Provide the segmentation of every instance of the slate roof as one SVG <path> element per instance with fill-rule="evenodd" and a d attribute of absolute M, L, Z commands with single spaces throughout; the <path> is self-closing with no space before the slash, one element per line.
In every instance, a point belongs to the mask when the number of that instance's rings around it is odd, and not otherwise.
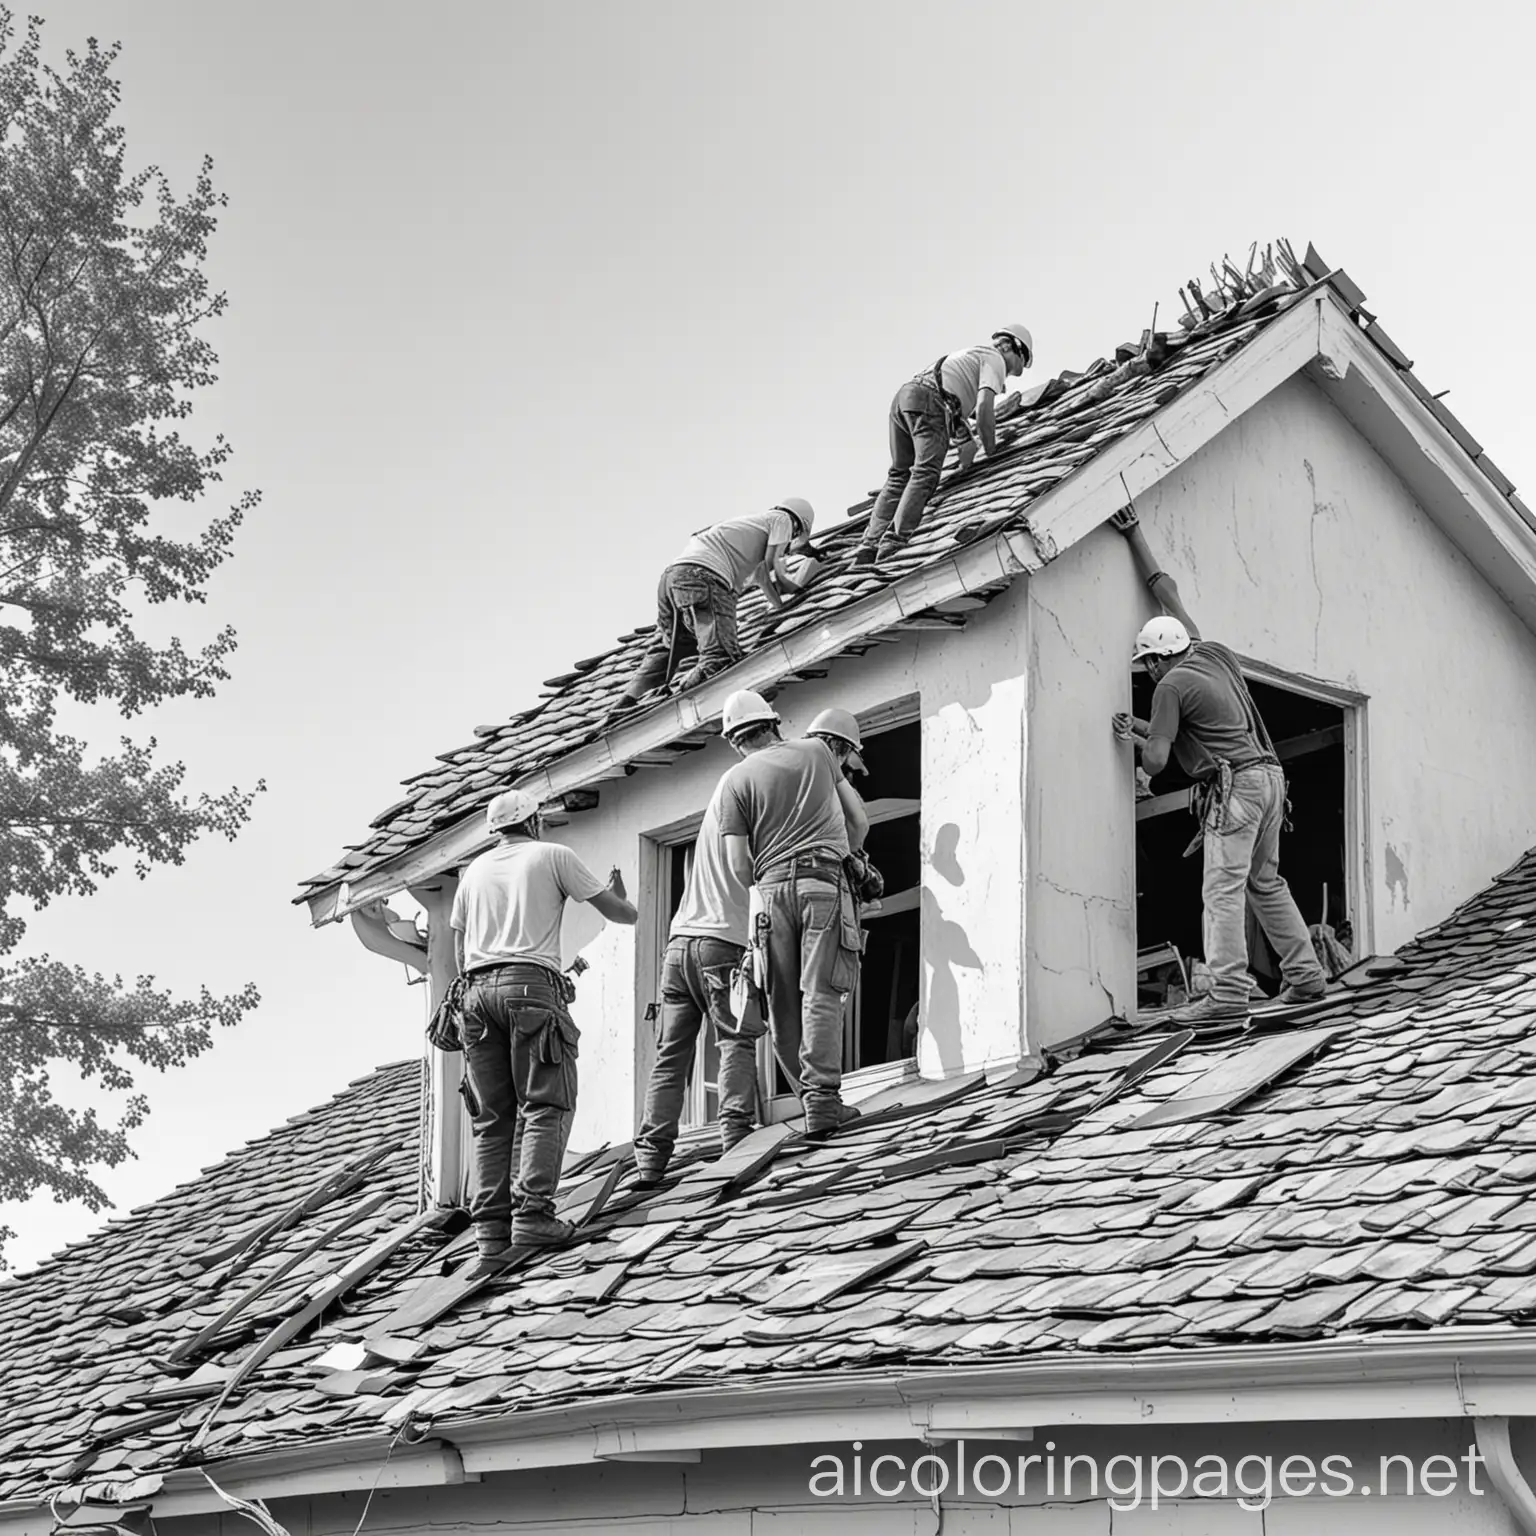
<path fill-rule="evenodd" d="M 1009 449 L 962 476 L 951 469 L 904 555 L 874 572 L 852 570 L 849 561 L 866 519 L 856 515 L 815 540 L 815 551 L 828 563 L 812 589 L 775 624 L 756 589 L 743 594 L 739 633 L 747 656 L 765 642 L 847 607 L 893 580 L 952 554 L 960 547 L 1008 529 L 1024 528 L 1036 502 L 1255 339 L 1279 315 L 1326 279 L 1427 406 L 1456 436 L 1534 528 L 1536 520 L 1455 417 L 1413 376 L 1409 362 L 1363 306 L 1364 293 L 1310 248 L 1300 264 L 1283 243 L 1260 264 L 1215 273 L 1223 286 L 1185 299 L 1189 310 L 1175 332 L 1148 332 L 1079 372 L 1064 372 L 1025 398 L 1009 394 L 996 411 Z M 636 666 L 653 625 L 623 635 L 616 648 L 582 660 L 548 681 L 540 702 L 495 725 L 476 727 L 473 741 L 439 756 L 436 765 L 404 781 L 405 796 L 373 818 L 367 834 L 330 867 L 304 882 L 297 901 L 305 901 L 343 882 L 355 882 L 482 808 L 497 791 L 603 735 L 603 721 Z M 679 752 L 703 736 L 678 736 Z M 667 761 L 666 752 L 649 755 L 648 764 Z M 676 552 L 657 550 L 659 564 Z"/>
<path fill-rule="evenodd" d="M 1257 1018 L 1243 1039 L 1191 1039 L 1153 1021 L 1106 1030 L 1008 1078 L 899 1085 L 866 1102 L 866 1121 L 818 1148 L 770 1127 L 723 1167 L 696 1144 L 659 1192 L 633 1192 L 622 1148 L 571 1168 L 561 1188 L 567 1213 L 589 1218 L 575 1244 L 508 1271 L 438 1317 L 448 1232 L 420 1227 L 376 1271 L 285 1342 L 208 1418 L 222 1375 L 379 1237 L 404 1231 L 415 1207 L 418 1067 L 392 1065 L 0 1292 L 0 1500 L 35 1498 L 60 1485 L 138 1497 L 202 1435 L 201 1455 L 214 1460 L 401 1423 L 408 1411 L 423 1423 L 762 1379 L 784 1382 L 849 1371 L 1102 1358 L 1316 1338 L 1388 1339 L 1423 1330 L 1473 1330 L 1490 1341 L 1527 1333 L 1536 1298 L 1536 850 L 1453 915 L 1384 962 L 1362 962 L 1340 995 L 1288 1017 Z M 333 1237 L 196 1352 L 184 1351 L 241 1293 L 328 1230 Z M 1244 1068 L 1250 1048 L 1302 1057 L 1266 1085 L 1186 1106 Z M 285 1215 L 290 1223 L 251 1248 L 237 1242 Z M 368 1339 L 379 1348 L 348 1360 L 336 1345 Z"/>

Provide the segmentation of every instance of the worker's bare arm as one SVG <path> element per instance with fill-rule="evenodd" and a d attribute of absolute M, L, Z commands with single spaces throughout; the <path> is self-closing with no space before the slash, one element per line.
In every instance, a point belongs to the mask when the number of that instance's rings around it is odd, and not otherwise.
<path fill-rule="evenodd" d="M 454 947 L 455 969 L 456 973 L 462 974 L 464 970 L 465 948 L 465 938 L 462 930 L 454 930 Z"/>
<path fill-rule="evenodd" d="M 1141 576 L 1154 598 L 1166 613 L 1179 620 L 1194 639 L 1201 638 L 1199 629 L 1183 604 L 1174 579 L 1161 569 L 1140 527 L 1138 515 L 1132 507 L 1127 506 L 1112 516 L 1111 521 L 1127 540 Z"/>
<path fill-rule="evenodd" d="M 1112 717 L 1112 723 L 1116 736 L 1122 740 L 1146 741 L 1150 733 L 1150 724 L 1125 712 L 1119 712 Z"/>
<path fill-rule="evenodd" d="M 611 871 L 608 888 L 589 899 L 589 903 L 605 919 L 623 925 L 635 925 L 638 920 L 638 910 L 627 899 L 625 885 L 620 871 L 616 867 Z"/>
<path fill-rule="evenodd" d="M 840 777 L 837 784 L 838 795 L 844 811 L 850 850 L 857 851 L 864 846 L 869 827 L 869 819 L 861 797 L 851 784 L 844 778 Z"/>
<path fill-rule="evenodd" d="M 996 434 L 994 412 L 994 392 L 983 387 L 978 393 L 975 416 L 978 434 L 988 459 L 996 453 Z"/>
<path fill-rule="evenodd" d="M 1171 744 L 1167 739 L 1160 737 L 1151 737 L 1140 744 L 1142 764 L 1148 775 L 1154 777 L 1159 774 L 1167 767 L 1171 750 Z"/>
<path fill-rule="evenodd" d="M 740 834 L 727 834 L 722 836 L 722 847 L 726 864 L 744 890 L 753 884 L 753 864 L 748 837 Z"/>

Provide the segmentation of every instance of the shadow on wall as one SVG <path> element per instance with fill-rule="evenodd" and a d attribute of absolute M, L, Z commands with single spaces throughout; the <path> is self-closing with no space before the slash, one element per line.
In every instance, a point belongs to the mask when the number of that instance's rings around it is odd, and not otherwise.
<path fill-rule="evenodd" d="M 934 890 L 925 883 L 920 894 L 924 958 L 924 982 L 920 1012 L 922 1035 L 919 1044 L 919 1058 L 926 1075 L 936 1066 L 938 1074 L 958 1073 L 963 1063 L 959 1013 L 959 985 L 955 975 L 955 967 L 980 971 L 985 968 L 962 925 L 946 918 Z M 954 887 L 962 886 L 966 877 L 957 857 L 959 827 L 948 822 L 937 831 L 928 867 Z"/>

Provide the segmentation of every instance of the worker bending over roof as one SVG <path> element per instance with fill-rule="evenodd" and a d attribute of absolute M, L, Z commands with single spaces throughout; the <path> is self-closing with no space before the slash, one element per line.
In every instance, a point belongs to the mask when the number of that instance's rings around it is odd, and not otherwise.
<path fill-rule="evenodd" d="M 737 609 L 741 592 L 755 579 L 771 607 L 777 609 L 806 586 L 818 567 L 814 560 L 805 561 L 798 579 L 790 575 L 785 561 L 791 549 L 804 549 L 813 530 L 815 513 L 809 500 L 790 496 L 771 509 L 719 523 L 694 535 L 676 559 L 663 570 L 658 584 L 656 629 L 639 665 L 611 714 L 616 716 L 671 679 L 688 636 L 697 652 L 696 664 L 672 684 L 677 692 L 692 686 L 736 663 L 743 655 L 737 636 Z"/>
<path fill-rule="evenodd" d="M 768 1009 L 780 1062 L 795 1064 L 807 1136 L 822 1137 L 858 1114 L 841 1102 L 844 1004 L 856 981 L 863 940 L 844 865 L 851 847 L 861 847 L 869 824 L 863 805 L 840 771 L 855 749 L 847 740 L 813 737 L 785 743 L 779 733 L 779 716 L 758 694 L 743 690 L 732 694 L 723 708 L 722 734 L 743 760 L 725 773 L 717 792 L 725 858 L 743 885 L 754 885 L 767 925 Z"/>
<path fill-rule="evenodd" d="M 1278 868 L 1278 841 L 1288 808 L 1285 774 L 1232 651 L 1203 638 L 1181 603 L 1173 580 L 1159 568 L 1130 507 L 1114 517 L 1115 526 L 1126 536 L 1147 586 L 1166 612 L 1141 628 L 1132 661 L 1142 661 L 1155 683 L 1149 723 L 1120 712 L 1112 720 L 1117 737 L 1135 741 L 1148 774 L 1161 774 L 1172 755 L 1195 782 L 1195 805 L 1203 831 L 1204 955 L 1212 977 L 1212 991 L 1174 1014 L 1177 1023 L 1217 1025 L 1245 1021 L 1251 1011 L 1245 904 L 1250 905 L 1281 966 L 1284 985 L 1278 999 L 1288 1005 L 1323 997 L 1327 983 L 1301 914 Z"/>
<path fill-rule="evenodd" d="M 889 418 L 891 466 L 853 560 L 856 566 L 866 566 L 895 554 L 913 535 L 937 486 L 951 438 L 963 442 L 961 468 L 968 467 L 975 455 L 975 436 L 989 458 L 996 452 L 994 398 L 1005 390 L 1006 378 L 1021 374 L 1034 360 L 1031 334 L 1023 324 L 1009 324 L 994 332 L 991 342 L 946 355 L 902 386 L 892 401 Z M 974 413 L 975 435 L 967 424 Z"/>
<path fill-rule="evenodd" d="M 567 846 L 542 842 L 538 798 L 523 790 L 511 790 L 495 797 L 488 807 L 487 826 L 499 842 L 470 863 L 457 886 L 450 919 L 459 971 L 467 977 L 461 1034 L 469 1083 L 474 1096 L 475 1188 L 470 1206 L 480 1258 L 494 1258 L 511 1244 L 528 1247 L 564 1241 L 574 1229 L 554 1216 L 554 1198 L 576 1102 L 578 1030 L 568 1011 L 569 983 L 561 968 L 560 927 L 566 901 L 589 902 L 605 919 L 629 926 L 639 917 L 616 868 L 605 886 Z M 512 1166 L 515 1144 L 519 1144 L 515 1182 Z"/>

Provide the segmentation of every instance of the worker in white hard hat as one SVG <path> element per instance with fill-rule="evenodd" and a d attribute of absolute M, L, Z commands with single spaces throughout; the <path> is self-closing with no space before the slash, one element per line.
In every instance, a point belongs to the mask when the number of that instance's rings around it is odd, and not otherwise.
<path fill-rule="evenodd" d="M 1159 568 L 1131 507 L 1114 516 L 1114 524 L 1127 538 L 1142 576 L 1165 612 L 1142 626 L 1131 659 L 1144 665 L 1155 684 L 1149 722 L 1124 713 L 1113 716 L 1115 734 L 1139 747 L 1143 769 L 1155 778 L 1173 758 L 1196 785 L 1193 806 L 1202 821 L 1205 958 L 1212 978 L 1212 990 L 1174 1015 L 1181 1024 L 1219 1027 L 1244 1022 L 1251 1011 L 1246 909 L 1250 907 L 1280 962 L 1283 984 L 1278 1001 L 1293 1005 L 1324 996 L 1327 984 L 1303 918 L 1278 867 L 1279 839 L 1287 808 L 1286 778 L 1233 651 L 1202 637 L 1179 598 L 1175 582 Z"/>
<path fill-rule="evenodd" d="M 534 1246 L 564 1241 L 574 1229 L 554 1216 L 554 1197 L 576 1101 L 578 1030 L 569 1013 L 560 944 L 562 918 L 567 901 L 588 902 L 609 921 L 632 926 L 638 918 L 616 867 L 605 885 L 568 846 L 543 841 L 538 797 L 517 788 L 498 795 L 488 805 L 486 826 L 498 842 L 471 862 L 459 880 L 450 917 L 459 972 L 467 977 L 461 1031 L 468 1079 L 476 1104 L 473 1120 L 476 1170 L 471 1210 L 480 1258 L 492 1259 L 512 1246 Z"/>
<path fill-rule="evenodd" d="M 994 401 L 1005 390 L 1007 378 L 1021 374 L 1033 361 L 1032 335 L 1024 325 L 1010 322 L 993 333 L 990 342 L 945 355 L 900 388 L 892 401 L 889 416 L 891 467 L 853 561 L 861 567 L 895 556 L 916 530 L 936 488 L 952 438 L 962 443 L 962 463 L 968 466 L 974 456 L 976 438 L 988 458 L 997 452 Z"/>
<path fill-rule="evenodd" d="M 758 694 L 740 690 L 725 702 L 721 732 L 742 760 L 725 773 L 718 790 L 719 822 L 726 861 L 744 886 L 754 886 L 767 923 L 768 1005 L 776 1052 L 800 1094 L 808 1137 L 823 1138 L 858 1113 L 841 1102 L 844 1005 L 857 980 L 862 938 L 844 867 L 852 843 L 861 845 L 869 823 L 862 804 L 840 772 L 852 748 L 847 742 L 811 738 L 783 741 L 776 712 Z"/>
<path fill-rule="evenodd" d="M 658 586 L 656 627 L 646 652 L 612 713 L 619 714 L 670 680 L 675 692 L 693 686 L 735 663 L 742 655 L 737 636 L 737 608 L 741 594 L 754 580 L 775 611 L 801 592 L 813 577 L 820 564 L 807 555 L 792 575 L 788 562 L 791 551 L 805 551 L 814 527 L 815 510 L 805 497 L 787 497 L 767 510 L 726 521 L 697 532 L 661 575 Z M 697 650 L 693 666 L 672 679 L 684 651 Z"/>

